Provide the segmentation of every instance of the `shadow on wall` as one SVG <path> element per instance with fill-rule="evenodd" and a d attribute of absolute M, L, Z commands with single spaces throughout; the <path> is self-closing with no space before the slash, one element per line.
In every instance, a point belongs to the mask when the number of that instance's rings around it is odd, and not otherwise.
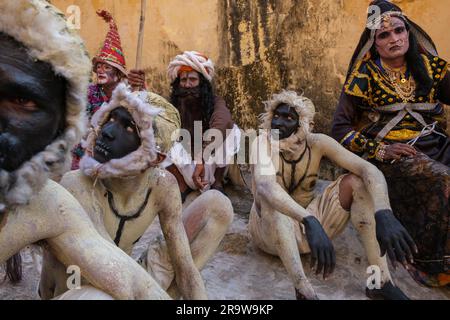
<path fill-rule="evenodd" d="M 350 2 L 339 1 L 303 0 L 218 0 L 217 5 L 218 19 L 218 30 L 220 45 L 219 55 L 216 59 L 216 71 L 215 86 L 218 94 L 224 97 L 233 114 L 234 119 L 242 129 L 257 128 L 258 124 L 257 115 L 264 111 L 262 102 L 268 99 L 270 95 L 283 89 L 289 89 L 304 93 L 308 97 L 312 99 L 316 107 L 315 132 L 329 133 L 333 116 L 346 74 L 349 60 L 364 26 L 364 16 L 356 16 Z M 166 76 L 155 69 L 148 69 L 149 86 L 155 91 L 168 96 L 170 86 Z M 323 171 L 327 178 L 332 178 L 339 174 L 331 164 L 327 164 Z M 171 52 L 175 54 L 182 51 L 172 42 L 168 42 L 163 45 Z M 367 3 L 359 3 L 358 13 L 367 6 Z"/>
<path fill-rule="evenodd" d="M 343 29 L 338 18 L 343 9 L 343 1 L 267 0 L 219 0 L 217 4 L 219 13 L 218 32 L 221 40 L 219 55 L 215 62 L 217 66 L 215 84 L 218 94 L 225 98 L 236 122 L 243 129 L 257 128 L 258 124 L 257 115 L 263 111 L 263 102 L 272 94 L 284 88 L 302 92 L 314 101 L 317 110 L 315 131 L 328 132 L 346 70 L 348 64 L 336 66 L 337 40 Z M 168 97 L 170 85 L 164 72 L 155 68 L 146 69 L 149 87 L 154 91 Z M 163 46 L 172 53 L 182 52 L 173 42 L 163 40 Z"/>

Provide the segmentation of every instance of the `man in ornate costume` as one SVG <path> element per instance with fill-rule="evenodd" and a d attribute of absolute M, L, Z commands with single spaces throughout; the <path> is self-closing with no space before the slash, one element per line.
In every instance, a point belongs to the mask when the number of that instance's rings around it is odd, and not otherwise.
<path fill-rule="evenodd" d="M 45 1 L 39 0 L 0 1 L 0 202 L 0 264 L 15 255 L 14 264 L 8 266 L 8 274 L 12 280 L 20 280 L 20 260 L 16 254 L 27 245 L 38 244 L 46 248 L 65 266 L 78 266 L 82 274 L 94 287 L 70 291 L 66 298 L 80 297 L 89 298 L 150 299 L 169 298 L 162 288 L 131 258 L 101 237 L 95 229 L 86 213 L 73 196 L 49 178 L 61 174 L 69 168 L 70 150 L 81 137 L 84 126 L 84 111 L 86 104 L 86 93 L 91 65 L 81 39 L 68 29 L 62 13 Z"/>
<path fill-rule="evenodd" d="M 415 280 L 422 284 L 430 286 L 443 286 L 450 283 L 449 263 L 450 255 L 449 221 L 450 157 L 450 141 L 445 131 L 446 123 L 443 103 L 450 104 L 450 79 L 448 62 L 438 57 L 434 43 L 423 30 L 403 14 L 400 8 L 388 1 L 374 1 L 372 4 L 376 14 L 371 16 L 351 61 L 347 77 L 334 118 L 332 132 L 333 137 L 349 150 L 370 160 L 384 173 L 389 187 L 390 201 L 396 216 L 406 228 L 418 245 L 418 251 L 408 269 Z"/>
<path fill-rule="evenodd" d="M 146 91 L 145 74 L 143 70 L 133 70 L 127 71 L 126 62 L 117 26 L 111 14 L 104 10 L 100 10 L 96 14 L 109 24 L 109 30 L 105 39 L 103 46 L 97 56 L 93 58 L 93 71 L 96 76 L 96 83 L 89 85 L 88 92 L 88 100 L 87 111 L 89 119 L 97 112 L 102 105 L 109 102 L 113 91 L 119 83 L 125 82 L 131 86 L 134 90 L 139 91 L 140 97 L 149 103 L 157 106 L 165 111 L 157 116 L 155 120 L 155 128 L 157 128 L 157 142 L 162 151 L 167 152 L 172 145 L 170 139 L 171 133 L 180 127 L 180 119 L 177 110 L 166 100 L 162 97 L 154 93 Z M 79 161 L 85 152 L 80 143 L 73 151 L 73 158 L 72 169 L 75 170 L 79 168 Z M 163 136 L 168 138 L 166 139 L 160 138 Z"/>
<path fill-rule="evenodd" d="M 303 270 L 300 253 L 311 253 L 313 268 L 317 259 L 316 275 L 322 272 L 325 279 L 333 272 L 335 265 L 335 253 L 330 239 L 337 235 L 343 230 L 350 219 L 360 236 L 365 248 L 370 265 L 377 265 L 381 271 L 381 288 L 366 289 L 367 295 L 372 298 L 395 299 L 403 299 L 407 298 L 398 287 L 394 286 L 388 269 L 385 252 L 393 252 L 395 246 L 395 255 L 391 256 L 393 261 L 402 261 L 404 256 L 410 256 L 415 245 L 406 231 L 393 215 L 389 203 L 386 183 L 381 172 L 374 166 L 348 151 L 327 135 L 310 133 L 316 108 L 310 100 L 291 91 L 284 91 L 275 95 L 266 104 L 266 113 L 262 115 L 262 128 L 266 130 L 279 130 L 279 140 L 271 134 L 262 133 L 253 144 L 251 157 L 254 201 L 250 214 L 249 227 L 253 242 L 264 251 L 280 257 L 294 285 L 298 299 L 316 299 L 316 295 Z M 326 157 L 351 172 L 340 177 L 325 189 L 321 195 L 315 196 L 315 187 L 322 157 Z"/>
<path fill-rule="evenodd" d="M 239 129 L 234 123 L 224 100 L 214 94 L 212 83 L 214 75 L 214 63 L 205 56 L 195 51 L 187 51 L 177 57 L 169 64 L 168 73 L 172 85 L 171 102 L 178 109 L 181 119 L 181 128 L 188 131 L 191 141 L 183 141 L 183 145 L 179 143 L 174 145 L 169 155 L 169 159 L 172 163 L 167 169 L 174 174 L 179 183 L 183 201 L 192 190 L 206 190 L 210 188 L 224 192 L 222 182 L 228 165 L 238 151 L 240 135 Z M 195 138 L 199 139 L 209 129 L 220 134 L 219 141 L 215 141 L 216 145 L 220 141 L 223 157 L 219 156 L 210 163 L 205 163 L 204 151 L 209 143 L 203 142 L 200 146 L 199 150 L 195 150 Z M 201 124 L 201 131 L 195 133 L 195 123 Z"/>
<path fill-rule="evenodd" d="M 80 170 L 68 172 L 60 182 L 81 204 L 103 237 L 130 254 L 134 246 L 158 215 L 165 241 L 160 238 L 154 239 L 140 260 L 142 265 L 164 289 L 174 296 L 181 294 L 184 299 L 206 299 L 206 292 L 199 271 L 213 255 L 226 232 L 233 218 L 233 210 L 230 201 L 219 192 L 214 190 L 204 193 L 183 210 L 177 181 L 170 173 L 157 167 L 165 157 L 157 151 L 153 129 L 153 119 L 160 110 L 144 102 L 126 88 L 125 84 L 118 84 L 109 103 L 103 106 L 92 118 L 92 127 L 86 141 L 86 152 L 80 163 Z M 44 263 L 41 290 L 47 299 L 64 291 L 67 275 L 50 260 Z"/>

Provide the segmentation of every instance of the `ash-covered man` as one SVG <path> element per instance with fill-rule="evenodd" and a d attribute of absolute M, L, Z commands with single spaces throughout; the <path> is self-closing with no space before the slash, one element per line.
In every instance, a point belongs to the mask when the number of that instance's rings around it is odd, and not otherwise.
<path fill-rule="evenodd" d="M 94 286 L 70 291 L 66 298 L 82 297 L 86 299 L 93 298 L 146 299 L 169 298 L 157 283 L 131 258 L 101 237 L 76 199 L 62 187 L 49 179 L 49 175 L 57 175 L 68 169 L 70 150 L 81 136 L 84 126 L 83 116 L 86 103 L 86 93 L 91 65 L 81 40 L 68 29 L 62 13 L 45 1 L 37 0 L 0 1 L 0 264 L 14 255 L 13 262 L 8 265 L 8 276 L 14 281 L 20 280 L 20 260 L 18 252 L 27 245 L 38 244 L 48 249 L 65 266 L 78 266 L 83 276 Z"/>
<path fill-rule="evenodd" d="M 377 168 L 348 151 L 327 135 L 310 133 L 316 108 L 310 100 L 291 91 L 285 91 L 275 95 L 266 104 L 266 113 L 262 115 L 262 128 L 268 130 L 279 130 L 279 137 L 268 134 L 261 134 L 253 144 L 251 157 L 252 165 L 254 203 L 250 212 L 249 227 L 253 242 L 266 252 L 280 257 L 294 285 L 298 299 L 316 299 L 316 295 L 304 273 L 300 253 L 311 253 L 312 264 L 315 268 L 317 260 L 316 274 L 323 273 L 325 279 L 330 276 L 335 267 L 335 253 L 330 239 L 339 234 L 350 219 L 358 232 L 365 248 L 370 265 L 378 265 L 381 271 L 381 288 L 366 289 L 367 296 L 388 299 L 403 299 L 407 298 L 398 287 L 394 286 L 388 268 L 385 254 L 387 250 L 397 261 L 404 261 L 404 257 L 411 257 L 411 252 L 415 251 L 415 245 L 406 231 L 393 215 L 389 203 L 386 183 L 382 174 Z M 325 189 L 321 195 L 315 196 L 314 190 L 322 157 L 326 157 L 351 173 L 340 177 Z"/>
<path fill-rule="evenodd" d="M 181 119 L 181 128 L 187 130 L 190 136 L 189 141 L 183 141 L 183 145 L 179 143 L 175 144 L 168 156 L 172 164 L 166 168 L 175 175 L 179 184 L 183 200 L 193 190 L 203 190 L 214 189 L 224 193 L 223 180 L 227 167 L 239 149 L 240 130 L 234 122 L 223 98 L 215 95 L 212 84 L 214 73 L 214 64 L 209 58 L 195 51 L 186 51 L 179 55 L 169 64 L 168 73 L 172 86 L 171 103 L 178 109 Z M 210 129 L 209 133 L 216 131 L 218 140 L 213 142 L 218 152 L 211 157 L 203 153 L 210 142 L 202 135 Z M 201 126 L 201 130 L 196 130 L 196 124 Z"/>
<path fill-rule="evenodd" d="M 119 84 L 113 93 L 111 101 L 100 109 L 92 118 L 92 128 L 87 138 L 86 153 L 80 163 L 80 170 L 68 172 L 61 180 L 61 184 L 74 195 L 88 213 L 98 230 L 106 238 L 130 255 L 134 245 L 158 215 L 165 241 L 155 238 L 140 260 L 141 264 L 157 281 L 166 290 L 173 296 L 180 294 L 186 299 L 206 299 L 206 292 L 199 271 L 211 257 L 217 248 L 233 218 L 231 202 L 219 192 L 212 190 L 203 194 L 183 210 L 177 181 L 170 173 L 157 167 L 165 157 L 157 151 L 152 124 L 158 110 L 143 101 L 128 90 L 124 84 Z M 64 286 L 67 276 L 49 259 L 44 266 L 40 290 L 48 297 L 62 293 L 58 290 L 66 290 Z"/>
<path fill-rule="evenodd" d="M 111 14 L 105 10 L 99 10 L 96 14 L 109 24 L 109 30 L 106 36 L 103 46 L 99 52 L 92 60 L 94 73 L 96 78 L 96 82 L 88 86 L 88 100 L 87 111 L 89 119 L 100 109 L 102 105 L 110 101 L 112 93 L 119 83 L 126 83 L 131 86 L 133 90 L 138 91 L 141 98 L 152 104 L 157 106 L 165 111 L 156 116 L 155 123 L 158 129 L 158 145 L 162 151 L 167 152 L 172 145 L 170 142 L 170 133 L 180 127 L 180 121 L 178 112 L 169 102 L 162 97 L 154 93 L 146 91 L 145 74 L 144 70 L 127 70 L 125 57 L 117 25 Z M 79 161 L 85 152 L 80 143 L 73 151 L 72 171 L 79 168 Z M 162 136 L 167 136 L 167 139 L 160 139 Z"/>

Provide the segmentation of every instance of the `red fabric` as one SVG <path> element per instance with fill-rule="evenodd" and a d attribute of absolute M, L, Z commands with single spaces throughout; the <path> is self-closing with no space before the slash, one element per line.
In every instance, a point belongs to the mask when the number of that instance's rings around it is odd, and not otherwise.
<path fill-rule="evenodd" d="M 124 54 L 122 49 L 120 36 L 118 30 L 117 26 L 113 18 L 109 12 L 103 10 L 101 11 L 97 11 L 97 15 L 101 17 L 108 23 L 110 28 L 107 34 L 103 47 L 98 55 L 94 58 L 94 62 L 97 60 L 102 60 L 106 62 L 110 62 L 123 70 L 121 70 L 123 73 L 126 68 L 126 63 Z"/>
<path fill-rule="evenodd" d="M 178 76 L 179 75 L 183 72 L 190 72 L 195 70 L 192 67 L 188 66 L 184 65 L 186 66 L 181 66 L 178 72 Z"/>

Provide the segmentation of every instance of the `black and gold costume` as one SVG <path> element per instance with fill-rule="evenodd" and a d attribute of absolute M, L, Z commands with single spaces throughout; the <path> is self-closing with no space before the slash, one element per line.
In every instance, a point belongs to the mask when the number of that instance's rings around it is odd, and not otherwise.
<path fill-rule="evenodd" d="M 423 60 L 427 75 L 432 81 L 432 86 L 427 92 L 416 90 L 418 82 L 412 74 L 410 65 L 406 65 L 395 82 L 389 69 L 383 65 L 381 59 L 373 54 L 375 31 L 366 28 L 351 63 L 333 121 L 332 136 L 352 152 L 366 157 L 384 173 L 388 185 L 390 200 L 394 213 L 414 239 L 420 252 L 414 256 L 415 262 L 410 272 L 416 281 L 429 286 L 442 286 L 450 283 L 450 221 L 449 217 L 450 161 L 450 140 L 446 132 L 446 124 L 444 104 L 450 104 L 450 75 L 449 64 L 438 56 L 434 44 L 429 36 L 418 26 L 404 15 L 396 5 L 386 1 L 377 1 L 381 8 L 382 14 L 400 17 L 406 24 L 410 33 L 416 37 L 419 45 L 419 52 L 415 61 Z M 375 155 L 382 144 L 407 143 L 414 146 L 420 153 L 415 157 L 394 162 L 384 161 Z M 411 85 L 408 96 L 399 88 L 400 79 L 402 84 Z"/>
<path fill-rule="evenodd" d="M 344 86 L 344 90 L 337 109 L 333 126 L 333 134 L 339 141 L 351 151 L 361 155 L 366 153 L 369 159 L 375 157 L 376 148 L 382 143 L 393 143 L 397 142 L 406 143 L 416 138 L 422 131 L 424 124 L 419 122 L 413 115 L 418 112 L 428 126 L 436 123 L 434 130 L 440 134 L 434 133 L 418 140 L 415 145 L 420 150 L 434 159 L 449 165 L 450 157 L 443 152 L 450 147 L 446 144 L 445 133 L 446 125 L 444 108 L 441 102 L 450 103 L 450 87 L 449 64 L 441 58 L 423 54 L 422 56 L 430 76 L 434 81 L 432 90 L 426 95 L 415 96 L 409 101 L 405 102 L 394 89 L 379 60 L 365 59 L 356 63 L 354 68 Z M 406 111 L 404 116 L 382 139 L 377 135 L 398 113 L 394 107 L 407 104 L 415 106 L 411 109 L 412 114 Z M 408 71 L 405 77 L 411 77 Z M 435 142 L 431 148 L 432 140 Z M 419 146 L 423 144 L 423 149 Z"/>

